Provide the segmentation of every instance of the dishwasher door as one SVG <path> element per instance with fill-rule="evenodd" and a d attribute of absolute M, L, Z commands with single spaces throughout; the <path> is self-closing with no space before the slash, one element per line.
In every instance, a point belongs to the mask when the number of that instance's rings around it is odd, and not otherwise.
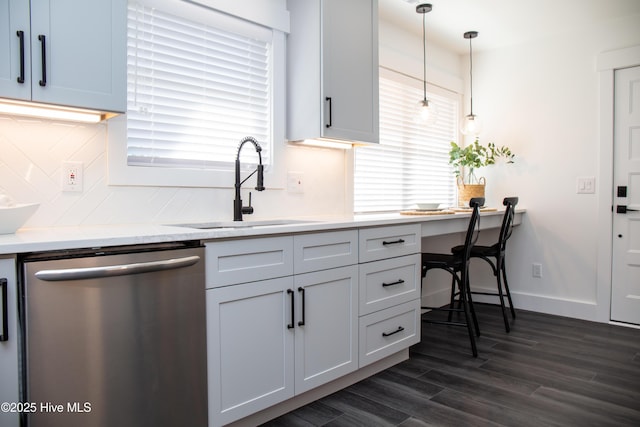
<path fill-rule="evenodd" d="M 153 250 L 134 253 L 105 254 L 101 251 L 93 256 L 67 258 L 23 260 L 24 271 L 24 356 L 25 362 L 23 400 L 33 405 L 24 412 L 30 427 L 77 427 L 207 426 L 207 413 L 204 248 L 196 247 L 165 250 Z"/>

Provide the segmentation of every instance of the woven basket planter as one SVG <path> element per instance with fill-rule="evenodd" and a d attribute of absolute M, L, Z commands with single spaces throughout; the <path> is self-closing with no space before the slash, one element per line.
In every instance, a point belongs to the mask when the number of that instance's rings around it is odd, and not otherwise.
<path fill-rule="evenodd" d="M 468 207 L 471 198 L 478 197 L 485 197 L 485 187 L 486 181 L 484 177 L 478 179 L 479 184 L 465 184 L 461 178 L 459 177 L 457 182 L 458 186 L 458 207 Z"/>

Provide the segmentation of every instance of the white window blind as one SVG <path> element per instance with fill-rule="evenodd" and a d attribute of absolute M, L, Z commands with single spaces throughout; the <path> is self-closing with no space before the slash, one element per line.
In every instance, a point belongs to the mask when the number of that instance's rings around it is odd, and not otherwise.
<path fill-rule="evenodd" d="M 232 169 L 239 141 L 247 134 L 254 137 L 261 143 L 263 164 L 271 164 L 272 123 L 271 110 L 271 42 L 268 38 L 236 33 L 129 1 L 128 22 L 127 165 L 193 168 Z M 257 156 L 250 150 L 244 150 L 243 164 L 257 163 Z M 215 13 L 202 7 L 201 14 Z"/>
<path fill-rule="evenodd" d="M 354 211 L 358 213 L 394 211 L 408 209 L 417 202 L 443 203 L 451 206 L 455 205 L 456 186 L 451 167 L 448 163 L 450 142 L 457 139 L 459 98 L 457 94 L 441 89 L 428 91 L 428 99 L 438 107 L 438 118 L 434 124 L 425 126 L 415 121 L 418 103 L 422 98 L 422 83 L 382 68 L 380 74 L 380 146 L 360 147 L 355 150 L 354 196 Z"/>

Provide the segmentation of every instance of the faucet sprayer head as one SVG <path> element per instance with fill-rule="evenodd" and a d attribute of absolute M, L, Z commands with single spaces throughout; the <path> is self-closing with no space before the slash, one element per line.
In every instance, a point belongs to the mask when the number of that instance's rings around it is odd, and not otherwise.
<path fill-rule="evenodd" d="M 260 163 L 257 168 L 257 184 L 255 188 L 258 191 L 263 191 L 265 190 L 264 183 L 264 166 Z"/>

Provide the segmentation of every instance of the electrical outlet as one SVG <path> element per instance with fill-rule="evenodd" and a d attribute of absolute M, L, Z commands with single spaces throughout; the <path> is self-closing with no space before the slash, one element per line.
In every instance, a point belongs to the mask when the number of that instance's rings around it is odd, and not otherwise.
<path fill-rule="evenodd" d="M 532 266 L 532 277 L 537 278 L 542 278 L 542 264 L 538 263 L 533 263 Z"/>
<path fill-rule="evenodd" d="M 75 161 L 66 161 L 62 163 L 62 191 L 67 192 L 83 192 L 83 163 Z"/>
<path fill-rule="evenodd" d="M 304 193 L 304 187 L 303 183 L 304 181 L 304 174 L 301 172 L 287 172 L 287 191 L 290 193 Z"/>

